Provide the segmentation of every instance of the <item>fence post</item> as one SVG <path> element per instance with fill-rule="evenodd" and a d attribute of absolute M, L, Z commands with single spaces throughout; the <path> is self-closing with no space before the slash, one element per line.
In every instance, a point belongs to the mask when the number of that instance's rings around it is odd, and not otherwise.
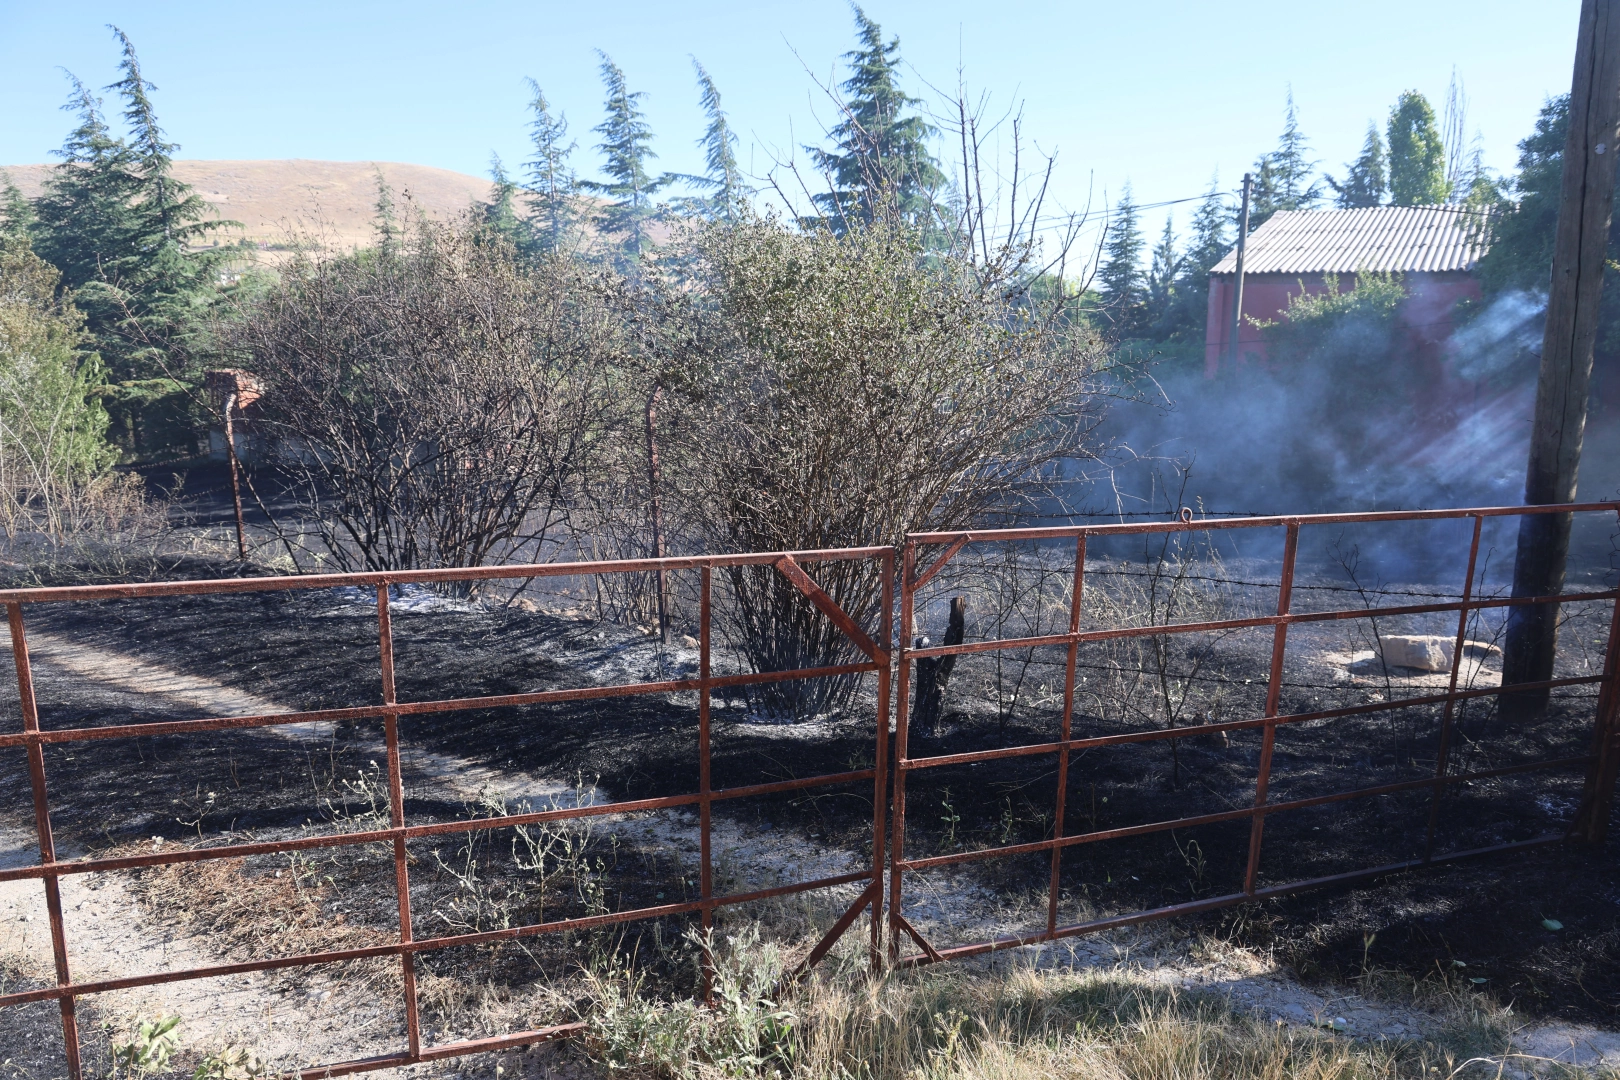
<path fill-rule="evenodd" d="M 1620 641 L 1620 597 L 1612 602 L 1611 620 L 1593 734 L 1592 755 L 1581 803 L 1570 829 L 1570 838 L 1594 846 L 1601 846 L 1605 841 L 1617 783 L 1620 778 L 1620 684 Z"/>

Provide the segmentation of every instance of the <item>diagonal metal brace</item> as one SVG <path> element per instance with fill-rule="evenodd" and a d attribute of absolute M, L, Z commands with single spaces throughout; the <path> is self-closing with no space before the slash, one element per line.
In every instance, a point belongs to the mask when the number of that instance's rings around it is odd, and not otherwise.
<path fill-rule="evenodd" d="M 902 929 L 917 943 L 932 962 L 940 962 L 942 959 L 941 955 L 902 914 L 895 911 L 892 915 L 893 922 Z"/>
<path fill-rule="evenodd" d="M 872 660 L 881 663 L 887 663 L 889 659 L 889 650 L 878 645 L 856 623 L 822 588 L 811 579 L 791 555 L 783 555 L 773 565 L 781 573 L 823 613 L 837 625 L 859 649 Z"/>
<path fill-rule="evenodd" d="M 971 534 L 964 533 L 953 542 L 924 570 L 917 576 L 911 587 L 913 592 L 920 590 L 970 541 Z"/>
<path fill-rule="evenodd" d="M 865 907 L 881 899 L 882 883 L 874 880 L 861 894 L 826 934 L 821 939 L 804 960 L 789 973 L 783 981 L 787 983 L 797 979 L 808 973 L 809 969 L 819 962 L 849 928 Z"/>

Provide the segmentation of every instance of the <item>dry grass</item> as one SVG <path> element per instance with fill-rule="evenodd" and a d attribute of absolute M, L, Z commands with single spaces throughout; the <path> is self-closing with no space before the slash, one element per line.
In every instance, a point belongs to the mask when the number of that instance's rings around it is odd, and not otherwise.
<path fill-rule="evenodd" d="M 1371 1042 L 1234 1013 L 1222 999 L 1165 989 L 1123 970 L 1038 968 L 1022 962 L 943 967 L 867 979 L 859 973 L 857 949 L 845 947 L 830 969 L 778 999 L 769 993 L 781 971 L 781 953 L 748 929 L 716 943 L 719 961 L 715 1008 L 641 998 L 642 983 L 632 973 L 618 972 L 593 979 L 592 1030 L 584 1045 L 592 1060 L 607 1072 L 667 1080 L 746 1076 L 839 1080 L 1081 1080 L 1395 1080 L 1402 1077 L 1605 1076 L 1510 1054 L 1511 1014 L 1478 996 L 1431 987 L 1417 991 L 1442 1024 L 1427 1040 Z"/>

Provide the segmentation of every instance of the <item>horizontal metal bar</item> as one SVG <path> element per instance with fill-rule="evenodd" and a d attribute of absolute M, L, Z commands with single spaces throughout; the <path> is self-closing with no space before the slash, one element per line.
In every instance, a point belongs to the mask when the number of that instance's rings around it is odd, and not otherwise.
<path fill-rule="evenodd" d="M 0 882 L 20 879 L 54 877 L 255 856 L 305 850 L 391 842 L 397 835 L 409 840 L 441 835 L 507 828 L 552 821 L 652 811 L 698 805 L 702 801 L 699 794 L 680 795 L 552 809 L 521 814 L 466 819 L 390 829 L 324 835 L 205 848 L 193 848 L 101 859 L 84 859 L 0 870 Z M 841 773 L 748 785 L 711 792 L 711 801 L 733 800 L 819 786 L 831 786 L 874 778 L 874 768 Z"/>
<path fill-rule="evenodd" d="M 298 590 L 380 585 L 573 576 L 772 564 L 787 555 L 800 562 L 854 561 L 877 557 L 893 550 L 884 546 L 784 552 L 674 557 L 658 559 L 614 560 L 505 565 L 482 567 L 357 572 L 161 582 L 130 583 L 0 590 L 0 603 L 39 603 Z"/>
<path fill-rule="evenodd" d="M 303 954 L 230 964 L 215 965 L 106 980 L 49 987 L 0 995 L 0 1007 L 67 997 L 77 997 L 135 987 L 219 977 L 292 967 L 312 966 L 469 946 L 698 912 L 705 908 L 705 901 L 697 900 L 482 932 L 392 943 L 371 947 Z M 727 906 L 872 879 L 870 869 L 748 892 L 715 897 L 707 907 Z"/>
<path fill-rule="evenodd" d="M 1388 700 L 1334 709 L 1206 724 L 1137 731 L 1113 735 L 1088 737 L 944 755 L 903 759 L 896 764 L 899 769 L 908 771 L 1016 757 L 1055 753 L 1063 749 L 1085 749 L 1133 743 L 1181 739 L 1262 727 L 1269 723 L 1283 726 L 1316 720 L 1331 719 L 1440 704 L 1450 701 L 1606 682 L 1610 676 L 1596 675 L 1446 692 L 1442 694 Z"/>
<path fill-rule="evenodd" d="M 573 1037 L 588 1029 L 584 1022 L 572 1022 L 540 1029 L 472 1040 L 457 1041 L 424 1048 L 416 1056 L 406 1052 L 304 1068 L 297 1073 L 300 1080 L 320 1080 L 324 1077 L 346 1075 L 410 1065 L 436 1060 L 498 1050 Z"/>
<path fill-rule="evenodd" d="M 1462 774 L 1417 779 L 1195 816 L 1077 834 L 1023 844 L 980 849 L 914 860 L 904 860 L 897 864 L 902 870 L 919 871 L 947 865 L 1040 852 L 1078 845 L 1247 818 L 1264 817 L 1287 811 L 1335 802 L 1346 801 L 1426 788 L 1433 788 L 1520 773 L 1588 765 L 1593 759 L 1590 754 L 1548 759 Z"/>
<path fill-rule="evenodd" d="M 209 731 L 348 721 L 392 715 L 418 715 L 699 690 L 703 684 L 699 678 L 475 697 L 347 707 L 333 709 L 176 721 L 160 721 L 89 728 L 72 728 L 0 734 L 0 748 L 23 745 L 64 743 L 198 733 Z M 863 663 L 777 672 L 734 675 L 710 679 L 710 686 L 740 686 L 877 671 L 879 664 Z"/>
<path fill-rule="evenodd" d="M 1566 837 L 1559 834 L 1438 855 L 1426 860 L 1415 859 L 1258 889 L 1253 893 L 1235 893 L 1061 927 L 1052 932 L 1005 936 L 985 942 L 935 950 L 939 960 L 958 959 L 1004 949 L 1119 928 L 1156 920 L 1201 912 L 1284 895 L 1300 891 L 1424 868 L 1434 864 L 1563 843 Z M 898 960 L 897 966 L 914 967 L 936 961 L 924 954 L 915 954 Z"/>
<path fill-rule="evenodd" d="M 907 650 L 908 659 L 968 654 L 1016 648 L 1026 648 L 1145 636 L 1160 636 L 1333 621 L 1384 618 L 1407 615 L 1558 603 L 1588 602 L 1620 598 L 1620 589 L 1607 591 L 1518 598 L 1505 597 L 1383 608 L 1342 609 L 1320 612 L 1303 612 L 1191 623 L 1126 627 L 974 642 L 957 645 L 932 646 Z"/>
<path fill-rule="evenodd" d="M 1416 521 L 1583 512 L 1620 511 L 1620 502 L 1586 503 L 1407 511 L 1389 511 L 1240 518 L 1217 518 L 1144 523 L 1125 523 L 909 533 L 906 537 L 907 544 L 948 544 L 964 537 L 968 543 L 1003 540 L 1073 538 L 1083 533 L 1090 536 L 1148 534 L 1218 529 L 1283 527 L 1293 524 L 1305 526 L 1412 520 Z"/>

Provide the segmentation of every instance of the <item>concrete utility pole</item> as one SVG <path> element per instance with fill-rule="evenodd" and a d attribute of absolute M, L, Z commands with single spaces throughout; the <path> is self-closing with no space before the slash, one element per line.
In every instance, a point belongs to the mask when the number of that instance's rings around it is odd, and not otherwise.
<path fill-rule="evenodd" d="M 1524 501 L 1533 505 L 1568 503 L 1575 499 L 1616 174 L 1616 143 L 1620 133 L 1620 0 L 1582 0 L 1569 111 L 1569 129 L 1563 157 L 1561 194 Z M 1514 597 L 1549 596 L 1563 591 L 1572 515 L 1531 515 L 1520 519 L 1512 593 Z M 1558 615 L 1556 603 L 1511 607 L 1504 646 L 1504 685 L 1547 681 L 1552 678 Z M 1523 720 L 1543 711 L 1551 692 L 1545 688 L 1501 696 L 1504 717 Z"/>
<path fill-rule="evenodd" d="M 1243 178 L 1240 223 L 1236 244 L 1236 261 L 1229 350 L 1232 367 L 1236 372 L 1241 356 L 1239 342 L 1242 320 L 1245 252 L 1249 218 L 1252 184 L 1252 174 L 1246 172 Z"/>

